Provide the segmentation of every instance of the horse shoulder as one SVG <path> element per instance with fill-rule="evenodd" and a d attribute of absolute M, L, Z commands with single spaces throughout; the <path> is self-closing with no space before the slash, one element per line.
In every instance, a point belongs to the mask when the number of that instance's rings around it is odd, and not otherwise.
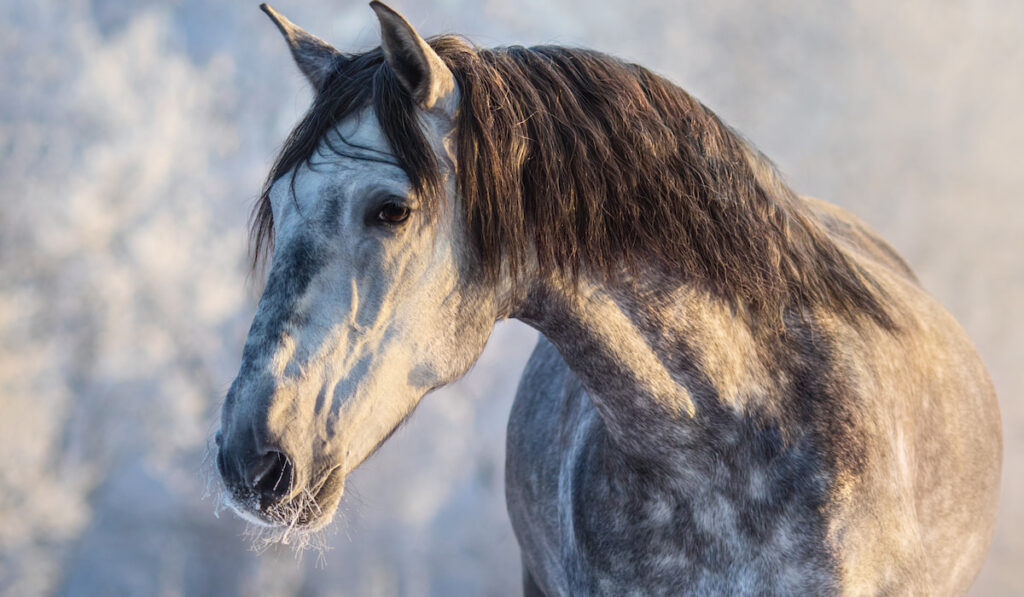
<path fill-rule="evenodd" d="M 907 582 L 930 594 L 952 594 L 965 592 L 979 569 L 994 528 L 999 485 L 1002 440 L 995 392 L 977 350 L 951 314 L 922 287 L 904 260 L 864 222 L 840 208 L 815 199 L 804 198 L 807 206 L 836 242 L 881 286 L 897 327 L 893 330 L 839 323 L 822 330 L 836 348 L 841 373 L 851 394 L 845 403 L 853 409 L 851 421 L 868 450 L 862 456 L 866 466 L 841 494 L 830 534 L 841 557 L 844 590 L 873 592 L 886 582 Z"/>
<path fill-rule="evenodd" d="M 979 569 L 994 530 L 998 496 L 1001 455 L 1001 431 L 995 392 L 981 359 L 966 333 L 944 307 L 914 282 L 895 275 L 884 280 L 888 292 L 899 307 L 898 328 L 894 333 L 849 334 L 840 340 L 858 364 L 854 373 L 861 401 L 863 429 L 870 434 L 872 470 L 862 478 L 860 509 L 852 504 L 848 514 L 859 523 L 843 531 L 849 573 L 847 581 L 855 587 L 861 575 L 867 581 L 879 568 L 878 554 L 888 549 L 898 553 L 900 547 L 919 546 L 918 570 L 932 594 L 955 594 L 965 592 Z M 869 571 L 864 576 L 857 569 Z"/>

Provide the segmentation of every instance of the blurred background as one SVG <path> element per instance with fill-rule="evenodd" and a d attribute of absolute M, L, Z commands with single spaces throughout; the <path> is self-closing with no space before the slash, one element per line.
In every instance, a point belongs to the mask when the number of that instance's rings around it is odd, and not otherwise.
<path fill-rule="evenodd" d="M 516 381 L 536 334 L 519 323 L 500 324 L 478 365 L 463 381 L 427 397 L 411 421 L 351 478 L 338 522 L 326 533 L 326 551 L 297 553 L 285 545 L 254 554 L 240 522 L 228 512 L 216 517 L 201 468 L 221 400 L 234 374 L 261 281 L 247 276 L 246 217 L 276 150 L 311 98 L 276 29 L 251 1 L 0 0 L 0 593 L 7 595 L 515 595 L 519 590 L 519 560 L 503 500 L 504 427 Z M 1024 467 L 1019 456 L 1024 445 L 1024 327 L 1020 316 L 1024 303 L 1024 3 L 1013 0 L 802 1 L 394 0 L 421 33 L 461 32 L 481 45 L 554 43 L 590 46 L 643 63 L 690 90 L 776 161 L 796 190 L 840 204 L 870 222 L 906 256 L 923 281 L 969 331 L 989 367 L 1001 399 L 1006 447 L 1001 517 L 992 551 L 972 595 L 1024 595 Z M 275 7 L 344 51 L 377 46 L 377 22 L 364 1 L 280 0 Z"/>

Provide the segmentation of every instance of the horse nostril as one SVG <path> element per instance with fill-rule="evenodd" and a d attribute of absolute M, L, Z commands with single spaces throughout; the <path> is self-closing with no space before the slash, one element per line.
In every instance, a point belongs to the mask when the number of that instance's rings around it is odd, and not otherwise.
<path fill-rule="evenodd" d="M 275 502 L 280 500 L 290 494 L 293 482 L 293 466 L 290 460 L 284 453 L 277 451 L 272 451 L 263 455 L 254 465 L 250 471 L 249 484 L 251 488 L 261 496 L 264 501 Z"/>

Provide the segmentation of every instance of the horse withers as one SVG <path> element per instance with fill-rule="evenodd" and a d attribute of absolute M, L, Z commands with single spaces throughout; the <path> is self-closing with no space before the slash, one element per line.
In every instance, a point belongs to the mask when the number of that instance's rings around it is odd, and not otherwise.
<path fill-rule="evenodd" d="M 646 69 L 594 51 L 551 46 L 479 49 L 452 35 L 423 40 L 394 10 L 373 1 L 382 32 L 382 47 L 363 53 L 341 53 L 264 5 L 315 91 L 313 105 L 285 143 L 259 200 L 253 227 L 256 261 L 271 253 L 267 283 L 222 411 L 217 460 L 228 503 L 244 518 L 271 529 L 312 530 L 328 524 L 341 499 L 346 476 L 380 445 L 429 391 L 457 379 L 476 361 L 496 321 L 514 316 L 543 334 L 523 374 L 509 422 L 506 479 L 508 510 L 522 553 L 525 592 L 532 595 L 723 594 L 957 594 L 965 592 L 981 566 L 995 523 L 1001 459 L 1000 423 L 994 392 L 982 363 L 961 328 L 922 288 L 903 260 L 864 223 L 833 205 L 798 196 L 778 179 L 771 164 L 689 94 Z"/>

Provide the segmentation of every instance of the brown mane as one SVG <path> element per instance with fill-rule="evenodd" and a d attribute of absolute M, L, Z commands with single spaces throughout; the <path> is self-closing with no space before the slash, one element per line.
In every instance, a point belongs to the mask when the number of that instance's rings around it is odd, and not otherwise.
<path fill-rule="evenodd" d="M 824 306 L 853 319 L 869 318 L 888 327 L 890 322 L 878 288 L 827 236 L 790 189 L 776 180 L 772 165 L 685 91 L 642 67 L 594 51 L 550 46 L 475 49 L 457 37 L 443 36 L 429 41 L 455 75 L 462 96 L 456 123 L 457 180 L 471 242 L 482 272 L 494 278 L 505 261 L 514 277 L 528 254 L 535 253 L 543 274 L 558 271 L 574 277 L 582 270 L 608 276 L 622 269 L 656 268 L 704 285 L 710 291 L 772 320 L 796 306 Z M 310 109 L 285 142 L 255 208 L 251 236 L 255 266 L 273 243 L 272 216 L 267 195 L 271 184 L 311 157 L 327 131 L 348 115 L 372 105 L 398 161 L 408 175 L 415 191 L 428 204 L 439 196 L 439 168 L 417 121 L 413 103 L 377 50 L 340 57 Z"/>

